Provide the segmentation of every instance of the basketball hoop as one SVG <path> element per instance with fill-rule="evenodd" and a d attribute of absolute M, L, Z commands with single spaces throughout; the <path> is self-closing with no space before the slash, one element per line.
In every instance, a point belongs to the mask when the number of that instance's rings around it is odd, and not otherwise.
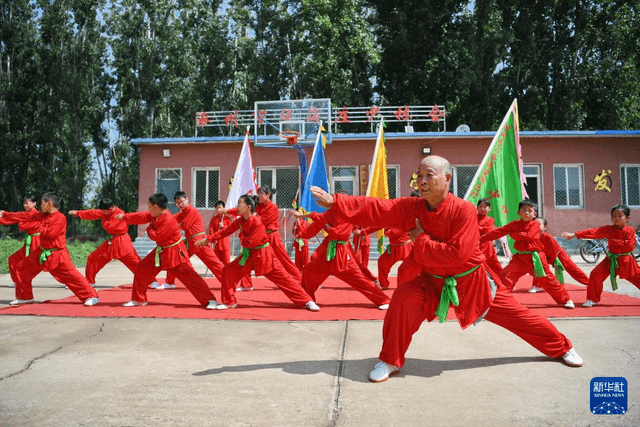
<path fill-rule="evenodd" d="M 279 133 L 280 137 L 285 139 L 287 140 L 287 144 L 291 145 L 295 145 L 298 141 L 298 137 L 300 136 L 300 132 L 294 131 L 283 131 Z"/>

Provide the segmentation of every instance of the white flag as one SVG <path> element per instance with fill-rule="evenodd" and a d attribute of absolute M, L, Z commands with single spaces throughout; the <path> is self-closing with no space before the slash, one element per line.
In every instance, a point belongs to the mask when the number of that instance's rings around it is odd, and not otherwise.
<path fill-rule="evenodd" d="M 244 194 L 257 195 L 257 187 L 249 143 L 249 127 L 247 127 L 247 131 L 233 179 L 232 187 L 229 193 L 225 208 L 229 209 L 237 206 L 237 202 L 240 196 Z"/>

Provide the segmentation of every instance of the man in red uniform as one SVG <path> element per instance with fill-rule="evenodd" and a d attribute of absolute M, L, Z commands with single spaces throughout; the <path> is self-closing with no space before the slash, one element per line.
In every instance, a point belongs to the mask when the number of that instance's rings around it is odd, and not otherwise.
<path fill-rule="evenodd" d="M 40 219 L 33 220 L 32 216 L 40 214 L 37 208 L 37 200 L 36 196 L 31 194 L 24 197 L 23 203 L 24 212 L 20 213 L 7 214 L 4 218 L 0 218 L 0 225 L 8 225 L 17 223 L 20 231 L 26 231 L 25 243 L 20 249 L 9 256 L 8 261 L 10 276 L 13 283 L 9 286 L 14 288 L 17 281 L 17 274 L 18 266 L 30 253 L 33 249 L 39 247 L 40 241 L 40 235 L 39 230 L 41 223 Z M 15 219 L 9 220 L 11 215 Z"/>
<path fill-rule="evenodd" d="M 146 230 L 150 238 L 156 242 L 158 246 L 139 262 L 135 272 L 132 293 L 132 299 L 128 302 L 123 304 L 124 307 L 143 306 L 148 305 L 146 292 L 154 277 L 162 270 L 173 273 L 185 286 L 200 303 L 208 309 L 215 309 L 217 305 L 215 297 L 202 277 L 193 269 L 183 241 L 178 223 L 169 210 L 167 197 L 161 193 L 156 193 L 149 197 L 148 211 L 122 214 L 117 214 L 116 218 L 121 219 L 128 224 L 143 224 L 150 223 Z"/>
<path fill-rule="evenodd" d="M 390 200 L 329 194 L 316 187 L 310 188 L 320 205 L 327 208 L 342 220 L 371 226 L 410 229 L 415 226 L 413 255 L 405 260 L 399 270 L 398 289 L 394 292 L 383 326 L 383 347 L 379 357 L 381 362 L 376 365 L 369 377 L 372 382 L 384 381 L 400 370 L 405 360 L 405 354 L 414 333 L 418 331 L 424 320 L 433 320 L 436 316 L 445 321 L 449 304 L 453 304 L 457 319 L 463 329 L 484 318 L 516 334 L 549 357 L 561 357 L 570 366 L 581 366 L 583 362 L 572 347 L 571 342 L 546 319 L 517 303 L 510 293 L 484 265 L 484 258 L 479 248 L 479 229 L 474 206 L 450 193 L 451 167 L 446 159 L 436 156 L 428 156 L 419 165 L 417 182 L 422 199 L 404 198 Z M 399 279 L 407 277 L 407 282 Z"/>
<path fill-rule="evenodd" d="M 520 219 L 511 222 L 504 226 L 491 231 L 479 238 L 481 243 L 494 240 L 507 234 L 515 240 L 514 247 L 516 251 L 508 265 L 504 269 L 500 275 L 500 279 L 504 286 L 510 291 L 514 288 L 519 278 L 526 274 L 531 274 L 540 279 L 538 283 L 543 287 L 556 302 L 568 309 L 574 309 L 574 304 L 565 288 L 560 284 L 555 276 L 550 270 L 546 256 L 540 256 L 543 247 L 540 241 L 540 226 L 534 219 L 537 215 L 537 205 L 528 198 L 520 202 L 518 212 Z"/>
<path fill-rule="evenodd" d="M 117 207 L 111 199 L 107 198 L 102 198 L 99 203 L 98 209 L 84 210 L 70 210 L 69 214 L 84 220 L 95 220 L 100 219 L 104 230 L 108 233 L 107 240 L 88 256 L 85 272 L 85 276 L 91 285 L 95 286 L 97 273 L 111 260 L 116 259 L 123 263 L 133 274 L 140 260 L 140 258 L 134 248 L 130 237 L 128 233 L 128 228 L 127 224 L 120 220 L 115 218 L 116 215 L 124 213 L 121 209 Z"/>
<path fill-rule="evenodd" d="M 490 201 L 486 198 L 483 198 L 477 201 L 477 218 L 480 230 L 480 237 L 495 229 L 495 222 L 493 218 L 487 215 L 491 209 Z M 502 272 L 503 268 L 498 258 L 492 241 L 480 242 L 480 248 L 484 255 L 486 266 L 490 268 L 495 273 L 499 276 Z"/>
<path fill-rule="evenodd" d="M 553 236 L 547 233 L 547 220 L 539 216 L 536 220 L 540 227 L 540 241 L 543 247 L 543 252 L 546 257 L 549 264 L 554 266 L 556 277 L 561 284 L 564 284 L 564 278 L 563 271 L 567 271 L 572 278 L 584 285 L 588 284 L 589 278 L 575 263 L 567 253 L 558 243 Z M 532 293 L 540 292 L 544 290 L 540 283 L 540 279 L 534 276 L 532 288 L 528 291 Z"/>
<path fill-rule="evenodd" d="M 29 304 L 34 302 L 32 286 L 32 280 L 42 271 L 47 271 L 59 282 L 65 285 L 87 306 L 94 306 L 100 302 L 97 293 L 75 267 L 72 262 L 66 246 L 66 236 L 67 221 L 65 216 L 58 210 L 59 204 L 57 195 L 50 193 L 45 193 L 41 200 L 41 213 L 31 215 L 31 220 L 40 222 L 40 245 L 32 250 L 28 257 L 21 262 L 17 271 L 16 298 L 10 305 Z M 9 220 L 17 219 L 27 212 L 13 214 L 9 214 Z M 4 216 L 1 210 L 0 217 Z"/>
<path fill-rule="evenodd" d="M 174 216 L 186 236 L 184 241 L 188 251 L 189 258 L 195 254 L 207 267 L 216 277 L 222 283 L 222 271 L 223 265 L 214 252 L 210 245 L 204 246 L 195 245 L 194 242 L 198 241 L 207 235 L 203 223 L 201 215 L 196 208 L 190 206 L 188 197 L 185 192 L 179 191 L 174 194 L 175 205 L 181 210 Z M 158 287 L 158 289 L 171 289 L 175 288 L 175 281 L 176 275 L 168 269 L 165 284 Z"/>
<path fill-rule="evenodd" d="M 323 282 L 327 279 L 329 275 L 333 275 L 356 289 L 377 306 L 381 310 L 387 309 L 390 300 L 371 279 L 366 278 L 361 269 L 354 258 L 354 253 L 349 243 L 349 238 L 353 229 L 353 225 L 344 221 L 340 221 L 330 213 L 326 212 L 321 214 L 313 212 L 309 214 L 303 214 L 294 211 L 293 214 L 298 218 L 310 217 L 313 223 L 296 237 L 311 238 L 323 229 L 328 233 L 322 243 L 314 252 L 309 263 L 304 269 L 302 279 L 302 285 L 315 302 L 315 293 Z"/>

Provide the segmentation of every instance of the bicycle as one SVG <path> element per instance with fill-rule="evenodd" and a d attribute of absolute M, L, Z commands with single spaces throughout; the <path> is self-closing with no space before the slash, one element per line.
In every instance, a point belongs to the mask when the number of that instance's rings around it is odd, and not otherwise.
<path fill-rule="evenodd" d="M 607 254 L 608 250 L 608 242 L 606 238 L 604 239 L 586 239 L 580 244 L 579 249 L 580 254 L 583 260 L 588 263 L 596 263 L 599 259 L 602 254 Z M 640 242 L 638 239 L 638 235 L 636 235 L 637 242 Z"/>

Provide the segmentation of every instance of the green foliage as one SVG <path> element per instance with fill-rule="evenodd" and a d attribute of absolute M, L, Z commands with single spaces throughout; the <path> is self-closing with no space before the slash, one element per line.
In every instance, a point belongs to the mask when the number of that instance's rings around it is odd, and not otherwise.
<path fill-rule="evenodd" d="M 7 258 L 22 247 L 23 241 L 11 238 L 7 238 L 0 241 L 0 274 L 8 274 L 9 272 L 8 263 Z"/>
<path fill-rule="evenodd" d="M 80 239 L 76 239 L 67 243 L 67 247 L 71 257 L 73 264 L 77 267 L 85 267 L 87 259 L 90 253 L 94 251 L 105 240 L 98 241 L 84 240 Z"/>

